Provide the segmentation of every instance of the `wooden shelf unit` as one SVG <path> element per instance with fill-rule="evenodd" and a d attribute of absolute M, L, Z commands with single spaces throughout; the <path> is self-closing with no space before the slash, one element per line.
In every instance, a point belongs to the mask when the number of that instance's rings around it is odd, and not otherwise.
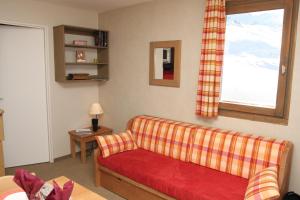
<path fill-rule="evenodd" d="M 103 47 L 94 45 L 76 45 L 67 43 L 65 38 L 66 34 L 72 35 L 80 37 L 81 36 L 87 36 L 94 37 L 99 34 L 99 32 L 104 30 L 93 29 L 66 25 L 65 25 L 61 25 L 53 28 L 54 40 L 54 46 L 55 68 L 55 81 L 60 82 L 66 82 L 83 81 L 81 80 L 67 80 L 67 67 L 75 66 L 80 67 L 84 70 L 84 66 L 97 66 L 97 75 L 92 75 L 90 79 L 84 80 L 85 81 L 104 81 L 109 79 L 109 50 L 108 46 Z M 101 62 L 97 63 L 89 62 L 77 63 L 74 56 L 74 62 L 66 62 L 66 48 L 77 50 L 78 49 L 89 49 L 97 52 L 97 59 Z M 108 31 L 104 31 L 108 33 L 108 37 L 109 35 Z"/>

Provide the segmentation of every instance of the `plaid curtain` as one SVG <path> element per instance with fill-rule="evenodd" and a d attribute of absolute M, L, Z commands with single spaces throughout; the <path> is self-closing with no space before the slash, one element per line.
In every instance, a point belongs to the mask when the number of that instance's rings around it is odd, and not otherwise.
<path fill-rule="evenodd" d="M 202 39 L 201 59 L 200 64 L 200 69 L 199 73 L 197 95 L 196 110 L 196 114 L 203 117 L 217 117 L 218 113 L 219 98 L 220 94 L 221 71 L 223 63 L 224 46 L 224 42 L 226 22 L 225 4 L 225 0 L 207 0 L 207 3 L 205 13 L 204 25 Z"/>

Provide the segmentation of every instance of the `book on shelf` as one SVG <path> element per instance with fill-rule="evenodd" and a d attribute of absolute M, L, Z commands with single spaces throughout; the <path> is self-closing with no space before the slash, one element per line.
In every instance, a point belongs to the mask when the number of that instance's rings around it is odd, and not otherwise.
<path fill-rule="evenodd" d="M 71 73 L 67 75 L 67 80 L 86 80 L 90 79 L 90 74 L 86 73 Z"/>
<path fill-rule="evenodd" d="M 83 46 L 87 46 L 88 42 L 85 40 L 73 40 L 73 45 Z"/>
<path fill-rule="evenodd" d="M 108 32 L 106 31 L 99 31 L 95 36 L 95 45 L 97 46 L 104 47 L 108 47 Z"/>

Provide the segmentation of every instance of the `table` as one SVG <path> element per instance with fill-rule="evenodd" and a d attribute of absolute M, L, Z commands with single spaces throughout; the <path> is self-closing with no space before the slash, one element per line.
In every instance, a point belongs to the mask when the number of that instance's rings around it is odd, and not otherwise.
<path fill-rule="evenodd" d="M 20 188 L 19 187 L 12 179 L 13 179 L 13 176 L 3 176 L 1 177 L 0 178 L 0 194 L 4 193 L 4 192 L 16 189 Z"/>
<path fill-rule="evenodd" d="M 71 196 L 72 198 L 72 200 L 106 200 L 105 198 L 89 190 L 83 186 L 75 182 L 74 181 L 74 186 L 73 191 Z M 64 186 L 62 185 L 69 180 L 67 177 L 63 176 L 53 179 L 60 185 L 60 187 Z M 52 182 L 51 180 L 50 182 Z"/>
<path fill-rule="evenodd" d="M 86 163 L 86 143 L 94 141 L 96 141 L 96 140 L 95 136 L 112 134 L 113 130 L 109 128 L 102 126 L 95 132 L 87 133 L 81 134 L 83 133 L 76 133 L 76 131 L 74 130 L 69 131 L 70 141 L 70 149 L 72 157 L 73 158 L 77 157 L 76 156 L 76 152 L 75 148 L 76 146 L 76 142 L 79 142 L 80 144 L 81 158 L 82 163 Z"/>
<path fill-rule="evenodd" d="M 72 198 L 72 200 L 106 200 L 105 198 L 91 191 L 86 188 L 75 182 L 74 181 L 74 186 L 73 191 L 71 196 Z M 13 182 L 13 176 L 3 176 L 5 177 L 0 177 L 0 194 L 4 192 L 19 189 L 19 186 Z M 64 183 L 68 181 L 70 179 L 66 178 L 68 177 L 63 176 L 53 179 L 54 180 L 62 187 Z M 49 183 L 52 183 L 52 180 L 50 180 Z"/>

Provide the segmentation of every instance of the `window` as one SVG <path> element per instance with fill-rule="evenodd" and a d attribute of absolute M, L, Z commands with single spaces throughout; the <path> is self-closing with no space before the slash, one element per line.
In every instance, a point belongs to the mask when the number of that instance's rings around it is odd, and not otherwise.
<path fill-rule="evenodd" d="M 278 122 L 287 121 L 288 115 L 291 81 L 293 50 L 295 36 L 293 28 L 296 21 L 296 17 L 294 0 L 263 0 L 259 1 L 251 0 L 246 0 L 242 1 L 227 1 L 226 6 L 227 15 L 226 26 L 224 60 L 222 79 L 220 106 L 220 112 L 221 114 L 263 121 Z"/>

